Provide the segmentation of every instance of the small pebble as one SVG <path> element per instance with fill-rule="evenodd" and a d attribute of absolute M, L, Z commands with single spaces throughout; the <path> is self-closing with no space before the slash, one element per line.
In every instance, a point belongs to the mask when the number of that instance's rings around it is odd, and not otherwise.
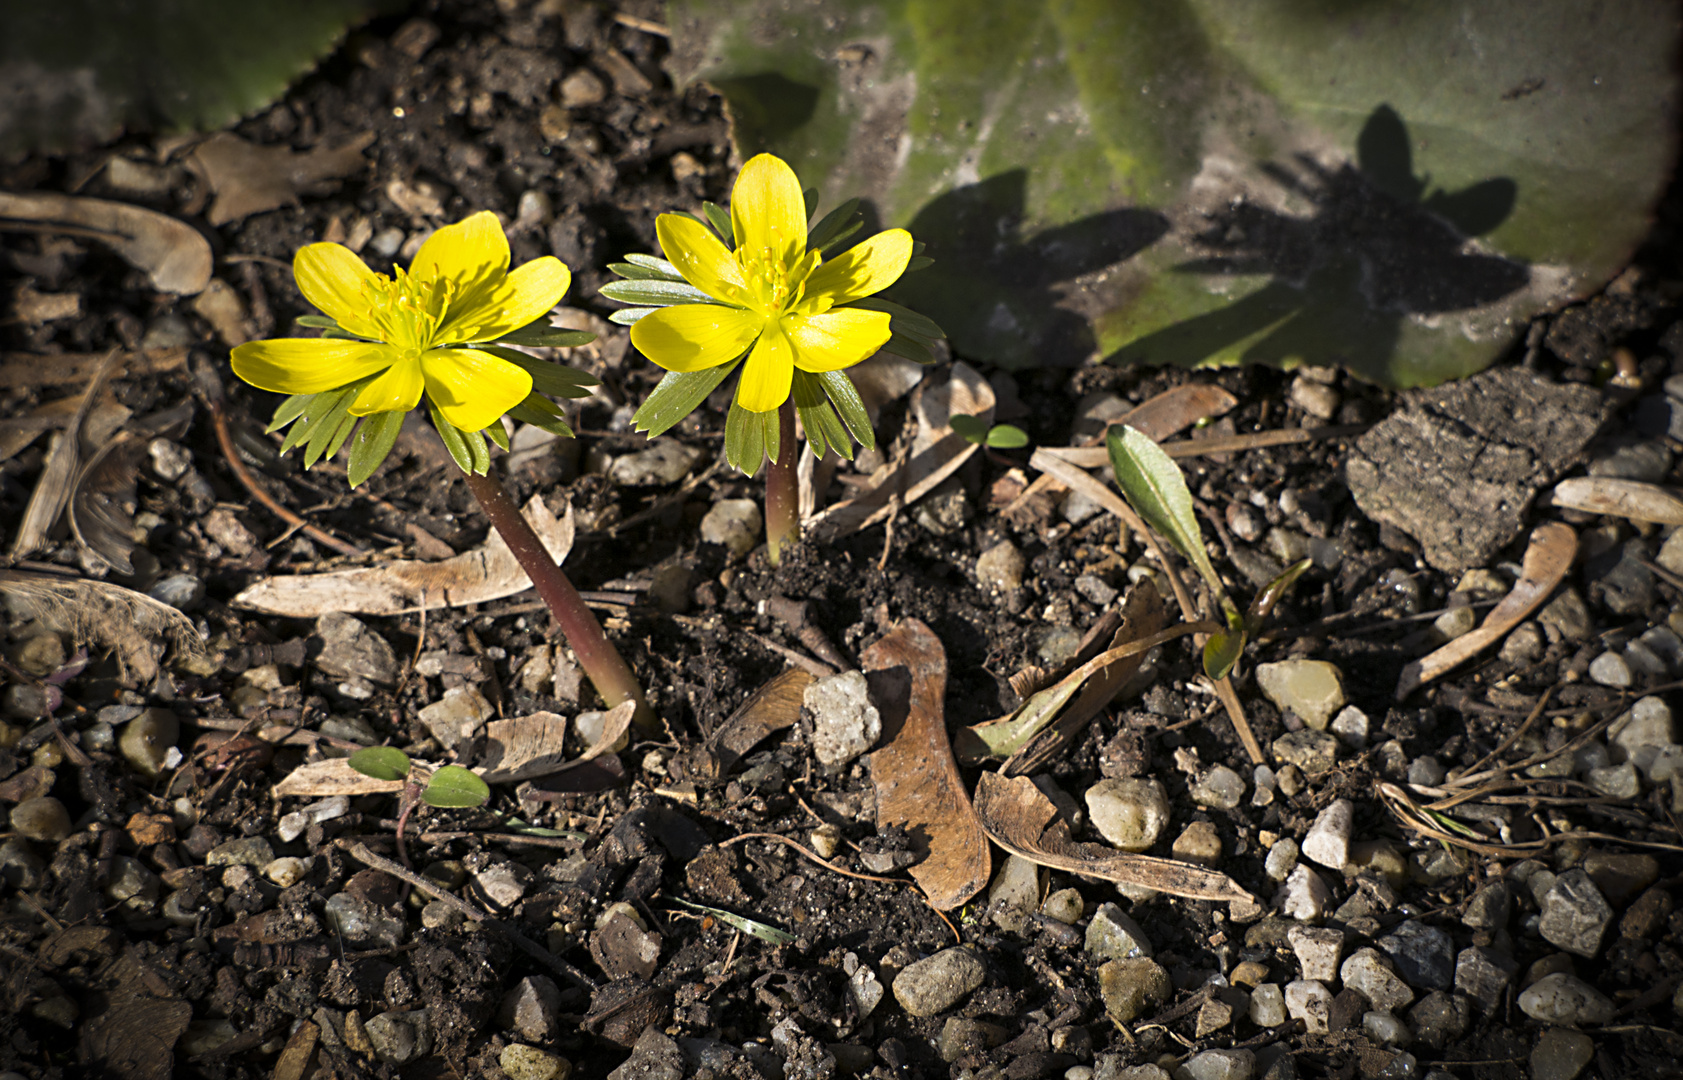
<path fill-rule="evenodd" d="M 1613 918 L 1612 910 L 1588 874 L 1583 869 L 1574 869 L 1560 875 L 1542 898 L 1538 932 L 1553 945 L 1565 951 L 1586 957 L 1593 957 L 1598 953 L 1605 933 Z"/>
<path fill-rule="evenodd" d="M 18 802 L 10 811 L 9 819 L 11 828 L 20 836 L 26 839 L 51 844 L 55 844 L 69 836 L 72 828 L 72 823 L 66 808 L 58 799 L 50 796 L 37 796 Z"/>
<path fill-rule="evenodd" d="M 571 1063 L 567 1060 L 538 1047 L 513 1042 L 502 1049 L 497 1062 L 509 1080 L 567 1080 L 572 1071 Z"/>
<path fill-rule="evenodd" d="M 1274 983 L 1263 983 L 1256 986 L 1251 993 L 1249 1015 L 1250 1021 L 1260 1027 L 1269 1028 L 1278 1026 L 1288 1019 L 1283 991 L 1279 985 Z"/>
<path fill-rule="evenodd" d="M 1365 712 L 1354 706 L 1346 706 L 1333 718 L 1329 729 L 1346 746 L 1354 750 L 1360 750 L 1366 748 L 1370 728 L 1369 719 Z"/>
<path fill-rule="evenodd" d="M 1321 730 L 1326 729 L 1332 718 L 1346 703 L 1341 673 L 1335 665 L 1325 661 L 1302 659 L 1296 659 L 1273 663 L 1259 664 L 1256 669 L 1256 677 L 1259 688 L 1280 710 L 1294 712 L 1310 729 Z"/>
<path fill-rule="evenodd" d="M 870 701 L 866 679 L 862 673 L 855 670 L 816 679 L 804 690 L 803 704 L 814 720 L 813 750 L 820 763 L 829 769 L 837 769 L 868 751 L 881 735 L 882 727 L 878 710 Z"/>
<path fill-rule="evenodd" d="M 1084 911 L 1084 901 L 1079 891 L 1073 888 L 1066 888 L 1050 894 L 1041 905 L 1041 912 L 1047 917 L 1066 924 L 1074 924 L 1081 918 Z"/>
<path fill-rule="evenodd" d="M 1589 1036 L 1581 1032 L 1563 1028 L 1551 1028 L 1543 1033 L 1530 1056 L 1531 1080 L 1575 1080 L 1594 1057 L 1594 1042 Z"/>
<path fill-rule="evenodd" d="M 1542 658 L 1546 649 L 1546 638 L 1537 623 L 1527 620 L 1510 632 L 1504 640 L 1499 653 L 1500 659 L 1515 666 L 1534 663 Z"/>
<path fill-rule="evenodd" d="M 1332 903 L 1332 893 L 1322 878 L 1308 867 L 1301 864 L 1291 871 L 1275 900 L 1275 904 L 1287 917 L 1303 921 L 1317 921 L 1325 915 Z"/>
<path fill-rule="evenodd" d="M 700 536 L 704 542 L 722 545 L 738 558 L 745 556 L 758 544 L 762 529 L 762 516 L 758 503 L 751 499 L 725 499 L 718 502 L 710 509 L 700 524 Z"/>
<path fill-rule="evenodd" d="M 1300 854 L 1300 850 L 1296 841 L 1290 838 L 1283 838 L 1276 842 L 1270 849 L 1265 861 L 1265 870 L 1269 877 L 1276 881 L 1285 881 L 1297 865 Z"/>
<path fill-rule="evenodd" d="M 1293 926 L 1287 931 L 1287 939 L 1298 960 L 1302 978 L 1329 982 L 1337 979 L 1344 935 L 1342 930 L 1317 927 Z"/>
<path fill-rule="evenodd" d="M 1406 1006 L 1414 1000 L 1414 992 L 1390 968 L 1378 950 L 1371 948 L 1362 948 L 1343 961 L 1340 970 L 1340 977 L 1344 985 L 1359 992 L 1377 1010 L 1395 1011 Z"/>
<path fill-rule="evenodd" d="M 896 998 L 909 1014 L 915 1017 L 933 1016 L 954 1005 L 981 985 L 986 977 L 986 966 L 973 952 L 962 947 L 952 947 L 907 966 L 893 981 L 893 990 Z"/>
<path fill-rule="evenodd" d="M 1224 765 L 1216 765 L 1205 772 L 1191 785 L 1189 794 L 1197 804 L 1214 809 L 1231 810 L 1239 805 L 1245 790 L 1244 781 L 1235 771 Z"/>
<path fill-rule="evenodd" d="M 1154 778 L 1104 779 L 1087 790 L 1084 797 L 1092 824 L 1109 843 L 1125 851 L 1142 852 L 1150 848 L 1167 825 L 1170 807 L 1163 785 Z"/>
<path fill-rule="evenodd" d="M 1541 978 L 1520 994 L 1518 1000 L 1519 1007 L 1527 1016 L 1546 1024 L 1578 1025 L 1583 1024 L 1596 1025 L 1611 1022 L 1616 1010 L 1614 1003 L 1598 990 L 1572 974 L 1556 973 Z"/>
<path fill-rule="evenodd" d="M 1421 787 L 1435 787 L 1441 785 L 1446 777 L 1446 770 L 1436 757 L 1423 755 L 1410 762 L 1407 775 L 1409 784 Z"/>
<path fill-rule="evenodd" d="M 1416 920 L 1409 920 L 1398 925 L 1386 936 L 1378 940 L 1377 945 L 1392 959 L 1398 973 L 1410 985 L 1419 988 L 1447 990 L 1453 985 L 1455 956 L 1453 942 L 1449 934 L 1438 927 Z"/>
<path fill-rule="evenodd" d="M 1085 949 L 1089 954 L 1104 960 L 1116 959 L 1149 958 L 1152 954 L 1151 944 L 1137 923 L 1114 903 L 1107 903 L 1100 906 L 1090 920 L 1085 939 Z"/>
<path fill-rule="evenodd" d="M 1296 783 L 1288 779 L 1286 767 L 1277 771 L 1280 788 L 1289 798 L 1301 789 L 1301 774 L 1320 774 L 1328 771 L 1336 764 L 1339 745 L 1338 738 L 1321 731 L 1305 729 L 1284 734 L 1273 742 L 1271 748 L 1276 759 L 1286 765 L 1296 769 L 1300 775 Z"/>
<path fill-rule="evenodd" d="M 1174 858 L 1194 864 L 1213 867 L 1220 863 L 1223 852 L 1221 839 L 1213 823 L 1206 821 L 1198 821 L 1190 824 L 1172 844 L 1171 853 Z"/>
<path fill-rule="evenodd" d="M 1175 1071 L 1176 1080 L 1251 1080 L 1255 1070 L 1255 1054 L 1247 1049 L 1230 1050 L 1216 1049 L 1200 1052 L 1190 1057 Z"/>
<path fill-rule="evenodd" d="M 1166 970 L 1150 958 L 1111 960 L 1102 965 L 1098 972 L 1100 993 L 1110 1017 L 1117 1023 L 1128 1024 L 1166 1002 L 1172 993 L 1172 983 Z"/>
<path fill-rule="evenodd" d="M 1332 870 L 1342 870 L 1348 862 L 1354 807 L 1349 799 L 1337 799 L 1320 812 L 1302 844 L 1301 852 L 1304 857 Z"/>
<path fill-rule="evenodd" d="M 1627 688 L 1633 684 L 1634 674 L 1629 663 L 1623 655 L 1609 651 L 1600 654 L 1591 661 L 1589 668 L 1589 677 L 1598 684 L 1614 688 Z"/>
<path fill-rule="evenodd" d="M 978 558 L 976 566 L 977 581 L 982 588 L 1005 593 L 1013 592 L 1021 587 L 1027 564 L 1025 558 L 1011 541 L 1005 540 L 991 547 Z"/>
<path fill-rule="evenodd" d="M 1324 984 L 1315 980 L 1298 980 L 1287 984 L 1284 993 L 1286 1009 L 1289 1016 L 1304 1023 L 1306 1032 L 1310 1034 L 1328 1034 L 1333 995 Z"/>

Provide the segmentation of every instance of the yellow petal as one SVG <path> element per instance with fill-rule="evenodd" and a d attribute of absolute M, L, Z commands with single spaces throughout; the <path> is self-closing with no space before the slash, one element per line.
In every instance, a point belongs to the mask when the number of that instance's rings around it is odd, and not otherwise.
<path fill-rule="evenodd" d="M 385 411 L 408 411 L 418 404 L 423 387 L 421 364 L 414 358 L 401 358 L 359 392 L 349 408 L 351 415 L 363 416 Z"/>
<path fill-rule="evenodd" d="M 443 324 L 434 336 L 437 341 L 448 343 L 491 341 L 530 323 L 547 313 L 558 304 L 570 285 L 570 272 L 564 263 L 552 256 L 545 256 L 522 265 L 511 272 L 482 305 L 470 308 L 453 302 Z"/>
<path fill-rule="evenodd" d="M 370 299 L 364 288 L 364 283 L 372 283 L 377 277 L 358 256 L 342 245 L 324 242 L 307 245 L 296 252 L 293 266 L 296 283 L 307 300 L 349 332 L 372 338 L 379 337 L 375 324 L 368 318 Z"/>
<path fill-rule="evenodd" d="M 437 229 L 423 243 L 411 263 L 410 273 L 422 281 L 449 280 L 455 282 L 455 292 L 451 302 L 453 312 L 458 309 L 473 309 L 483 304 L 502 283 L 510 262 L 509 246 L 501 224 L 492 212 L 482 210 L 460 222 Z"/>
<path fill-rule="evenodd" d="M 810 316 L 790 315 L 781 320 L 794 348 L 794 364 L 803 370 L 816 373 L 843 369 L 866 359 L 889 340 L 891 316 L 886 313 L 851 309 L 841 309 Z"/>
<path fill-rule="evenodd" d="M 737 247 L 757 253 L 768 246 L 776 258 L 788 265 L 805 250 L 806 212 L 801 187 L 792 169 L 781 159 L 769 154 L 760 154 L 745 164 L 733 188 L 730 209 Z"/>
<path fill-rule="evenodd" d="M 497 420 L 508 410 L 523 401 L 532 392 L 532 377 L 524 369 L 487 352 L 471 349 L 440 349 L 423 353 L 421 366 L 424 373 L 428 397 L 449 423 L 465 431 L 481 430 Z"/>
<path fill-rule="evenodd" d="M 709 304 L 685 304 L 656 309 L 633 324 L 630 337 L 633 345 L 653 362 L 670 371 L 689 372 L 710 368 L 739 357 L 756 338 L 767 323 L 763 317 L 738 309 Z"/>
<path fill-rule="evenodd" d="M 657 236 L 664 255 L 690 284 L 716 299 L 741 306 L 746 304 L 746 287 L 741 268 L 731 253 L 710 229 L 693 219 L 677 214 L 662 214 L 656 220 Z"/>
<path fill-rule="evenodd" d="M 822 264 L 806 279 L 807 298 L 828 297 L 835 306 L 872 295 L 891 285 L 903 274 L 911 256 L 913 242 L 910 233 L 902 229 L 894 229 L 877 234 Z"/>
<path fill-rule="evenodd" d="M 268 391 L 290 394 L 310 394 L 338 388 L 393 365 L 398 353 L 387 345 L 326 338 L 320 339 L 283 338 L 256 341 L 240 345 L 232 351 L 232 366 L 236 375 L 249 384 Z"/>
<path fill-rule="evenodd" d="M 794 367 L 792 346 L 778 321 L 769 322 L 744 365 L 736 399 L 737 404 L 750 412 L 765 412 L 778 408 L 788 399 L 792 386 Z"/>

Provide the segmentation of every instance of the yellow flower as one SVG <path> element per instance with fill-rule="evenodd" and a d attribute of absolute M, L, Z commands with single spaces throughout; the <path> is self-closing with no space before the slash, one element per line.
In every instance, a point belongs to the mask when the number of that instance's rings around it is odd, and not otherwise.
<path fill-rule="evenodd" d="M 730 362 L 746 353 L 736 404 L 754 414 L 775 410 L 789 399 L 796 367 L 811 374 L 838 371 L 866 359 L 890 340 L 890 314 L 843 306 L 891 286 L 905 270 L 914 250 L 911 235 L 901 228 L 882 232 L 827 261 L 807 246 L 807 217 L 801 188 L 790 166 L 775 156 L 761 153 L 744 166 L 733 189 L 729 210 L 736 247 L 732 252 L 703 224 L 682 214 L 663 214 L 656 220 L 657 235 L 664 254 L 686 281 L 717 303 L 686 303 L 654 309 L 633 324 L 630 341 L 647 357 L 670 372 L 696 372 Z"/>
<path fill-rule="evenodd" d="M 294 395 L 320 394 L 374 375 L 348 406 L 352 417 L 414 409 L 424 392 L 443 418 L 463 432 L 483 430 L 533 393 L 533 378 L 527 370 L 488 351 L 460 346 L 496 341 L 538 319 L 556 305 L 571 283 L 569 269 L 555 257 L 542 257 L 509 271 L 510 249 L 500 223 L 491 212 L 481 212 L 434 232 L 422 245 L 407 272 L 396 268 L 394 278 L 371 271 L 351 250 L 335 243 L 313 243 L 296 252 L 294 276 L 304 297 L 355 338 L 273 339 L 247 343 L 232 350 L 232 366 L 238 377 L 262 389 Z"/>

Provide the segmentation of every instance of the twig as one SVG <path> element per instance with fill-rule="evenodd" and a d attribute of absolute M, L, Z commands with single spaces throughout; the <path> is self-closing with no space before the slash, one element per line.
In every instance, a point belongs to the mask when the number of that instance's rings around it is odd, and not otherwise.
<path fill-rule="evenodd" d="M 260 487 L 234 447 L 223 406 L 223 391 L 220 381 L 208 364 L 198 363 L 194 372 L 200 395 L 210 413 L 218 443 L 231 470 L 244 487 L 267 509 L 294 529 L 302 531 L 318 542 L 342 555 L 357 556 L 365 554 L 364 549 L 340 540 L 306 521 L 280 503 Z"/>
<path fill-rule="evenodd" d="M 368 866 L 391 875 L 454 908 L 466 917 L 498 930 L 522 951 L 578 986 L 594 992 L 599 985 L 574 966 L 532 941 L 508 924 L 489 915 L 430 880 L 374 853 L 358 840 L 334 842 L 354 858 Z"/>
<path fill-rule="evenodd" d="M 613 16 L 614 21 L 629 28 L 660 37 L 670 37 L 670 32 L 667 27 L 659 23 L 624 12 L 616 12 Z"/>
<path fill-rule="evenodd" d="M 825 860 L 816 853 L 793 839 L 778 834 L 762 832 L 743 833 L 721 842 L 718 846 L 724 848 L 753 839 L 760 839 L 776 841 L 793 848 L 801 854 L 824 868 L 847 877 L 880 883 L 900 885 L 914 885 L 912 881 L 871 875 L 848 870 L 835 865 Z"/>
<path fill-rule="evenodd" d="M 824 663 L 748 630 L 739 630 L 740 633 L 799 667 L 820 678 L 836 674 L 836 669 Z"/>

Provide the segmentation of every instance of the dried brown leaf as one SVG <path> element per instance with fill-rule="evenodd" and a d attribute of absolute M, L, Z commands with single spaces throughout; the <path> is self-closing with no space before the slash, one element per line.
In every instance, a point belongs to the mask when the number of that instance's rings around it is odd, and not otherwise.
<path fill-rule="evenodd" d="M 345 758 L 332 758 L 303 764 L 295 769 L 274 787 L 275 796 L 326 797 L 341 795 L 348 796 L 400 792 L 404 786 L 404 780 L 384 781 L 356 772 Z"/>
<path fill-rule="evenodd" d="M 488 783 L 514 782 L 564 773 L 612 752 L 626 735 L 636 711 L 636 703 L 628 700 L 610 710 L 605 718 L 602 732 L 594 744 L 577 758 L 566 760 L 563 746 L 567 725 L 566 718 L 554 713 L 540 712 L 522 717 L 492 722 L 486 726 L 487 748 L 483 765 L 475 770 Z"/>
<path fill-rule="evenodd" d="M 214 258 L 209 243 L 198 231 L 176 219 L 148 209 L 112 201 L 39 192 L 23 193 L 0 192 L 0 217 L 25 222 L 51 231 L 56 228 L 105 243 L 138 269 L 147 274 L 154 289 L 180 295 L 193 295 L 204 289 L 210 278 Z"/>
<path fill-rule="evenodd" d="M 220 226 L 265 211 L 298 204 L 299 194 L 326 194 L 336 189 L 339 180 L 364 169 L 369 163 L 362 153 L 376 136 L 368 131 L 340 146 L 298 153 L 285 146 L 259 146 L 227 132 L 216 134 L 196 147 L 188 159 L 189 166 L 202 175 L 216 196 L 207 216 L 211 225 Z"/>
<path fill-rule="evenodd" d="M 14 561 L 25 557 L 44 546 L 49 533 L 69 501 L 80 468 L 81 458 L 79 434 L 92 407 L 100 398 L 104 385 L 122 365 L 121 351 L 113 350 L 106 355 L 65 431 L 55 434 L 48 457 L 14 538 L 11 557 Z"/>
<path fill-rule="evenodd" d="M 912 837 L 914 851 L 921 858 L 909 871 L 937 910 L 948 910 L 964 903 L 986 886 L 992 866 L 986 835 L 970 804 L 949 744 L 944 717 L 946 662 L 942 643 L 924 623 L 910 618 L 863 652 L 860 665 L 867 675 L 871 699 L 882 715 L 883 747 L 867 757 L 877 796 L 878 826 L 903 826 Z"/>
<path fill-rule="evenodd" d="M 739 759 L 771 734 L 789 727 L 799 720 L 805 691 L 815 678 L 808 671 L 791 669 L 776 676 L 761 687 L 730 715 L 708 741 L 707 748 L 711 756 L 715 776 L 727 775 Z"/>
<path fill-rule="evenodd" d="M 48 355 L 27 353 L 7 353 L 0 361 L 0 389 L 33 389 L 51 386 L 69 386 L 87 382 L 95 375 L 109 352 L 94 353 L 72 353 Z M 184 368 L 187 355 L 186 347 L 145 351 L 138 350 L 124 354 L 126 376 L 130 378 L 176 371 Z"/>
<path fill-rule="evenodd" d="M 1396 700 L 1401 701 L 1419 687 L 1437 678 L 1499 640 L 1528 616 L 1551 594 L 1570 569 L 1578 551 L 1577 537 L 1572 527 L 1560 522 L 1548 522 L 1533 531 L 1523 562 L 1521 578 L 1478 628 L 1460 637 L 1404 668 L 1395 692 Z"/>
<path fill-rule="evenodd" d="M 142 684 L 153 682 L 157 675 L 159 662 L 168 652 L 178 661 L 202 658 L 204 648 L 191 621 L 181 612 L 140 593 L 104 582 L 0 570 L 0 595 L 16 620 L 38 619 L 44 627 L 71 637 L 78 645 L 89 644 L 114 651 L 124 672 Z"/>
<path fill-rule="evenodd" d="M 979 778 L 975 798 L 975 814 L 989 837 L 1007 851 L 1040 865 L 1184 898 L 1255 903 L 1257 899 L 1222 872 L 1178 861 L 1124 852 L 1103 845 L 1074 841 L 1051 800 L 1027 777 L 1006 778 L 994 773 L 985 773 Z"/>
<path fill-rule="evenodd" d="M 1632 480 L 1598 476 L 1565 479 L 1555 486 L 1552 495 L 1553 505 L 1595 514 L 1621 517 L 1631 520 L 1671 525 L 1683 525 L 1683 497 L 1675 490 L 1655 484 Z"/>
<path fill-rule="evenodd" d="M 371 566 L 316 574 L 266 577 L 247 587 L 231 601 L 232 606 L 272 615 L 312 618 L 331 611 L 383 615 L 479 603 L 506 597 L 530 588 L 530 580 L 498 533 L 493 532 L 480 548 L 440 561 L 399 560 Z M 522 511 L 556 562 L 563 562 L 573 543 L 574 517 L 570 503 L 561 519 L 550 514 L 540 496 L 534 496 Z"/>

